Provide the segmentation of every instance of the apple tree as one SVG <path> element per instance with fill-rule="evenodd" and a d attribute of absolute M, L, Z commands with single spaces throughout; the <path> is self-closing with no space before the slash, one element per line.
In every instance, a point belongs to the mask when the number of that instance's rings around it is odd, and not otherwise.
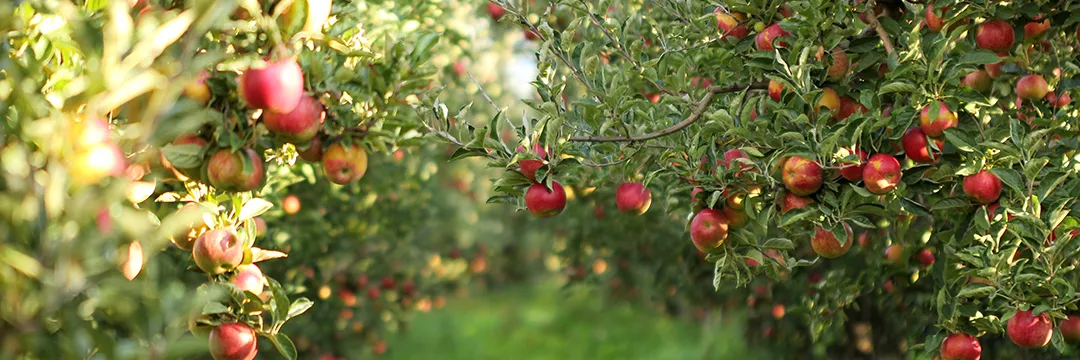
<path fill-rule="evenodd" d="M 1072 213 L 1080 183 L 1076 175 L 1076 111 L 1070 99 L 1080 69 L 1073 54 L 1080 38 L 1076 5 L 1062 2 L 936 1 L 611 1 L 569 0 L 546 2 L 495 0 L 485 6 L 500 26 L 516 26 L 536 40 L 536 98 L 521 100 L 531 109 L 522 116 L 503 112 L 489 121 L 453 122 L 467 117 L 470 107 L 449 106 L 438 97 L 425 98 L 426 132 L 460 147 L 450 158 L 480 157 L 504 171 L 494 182 L 489 202 L 507 204 L 545 219 L 543 225 L 564 230 L 554 244 L 568 262 L 571 278 L 586 277 L 584 258 L 623 286 L 629 278 L 653 302 L 659 298 L 680 299 L 692 309 L 730 299 L 750 303 L 758 329 L 749 336 L 756 341 L 781 338 L 779 350 L 831 359 L 840 354 L 917 354 L 951 359 L 1022 358 L 1075 356 L 1068 343 L 1079 340 L 1075 268 L 1080 224 Z M 518 141 L 508 142 L 498 135 L 507 129 L 516 132 Z M 504 107 L 482 97 L 473 106 Z M 694 250 L 704 255 L 708 265 L 695 261 Z"/>

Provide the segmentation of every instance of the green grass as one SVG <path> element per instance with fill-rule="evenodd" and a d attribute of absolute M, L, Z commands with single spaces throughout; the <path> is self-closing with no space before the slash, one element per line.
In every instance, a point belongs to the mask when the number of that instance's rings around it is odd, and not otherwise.
<path fill-rule="evenodd" d="M 583 289 L 560 290 L 557 285 L 545 284 L 538 286 L 502 291 L 477 297 L 452 301 L 445 309 L 417 315 L 407 331 L 389 340 L 390 350 L 386 355 L 391 359 L 467 359 L 471 360 L 494 359 L 536 360 L 597 359 L 744 359 L 752 359 L 742 339 L 742 319 L 736 315 L 714 315 L 707 324 L 670 318 L 654 310 L 626 305 L 604 305 L 600 299 Z"/>

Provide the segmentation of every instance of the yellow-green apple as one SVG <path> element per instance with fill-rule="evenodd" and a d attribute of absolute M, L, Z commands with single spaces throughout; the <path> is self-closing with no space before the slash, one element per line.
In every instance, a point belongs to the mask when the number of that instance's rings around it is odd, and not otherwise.
<path fill-rule="evenodd" d="M 321 103 L 313 97 L 305 95 L 291 112 L 285 113 L 278 113 L 271 111 L 265 111 L 262 115 L 262 121 L 267 130 L 285 140 L 294 144 L 305 144 L 311 141 L 318 133 L 326 117 L 326 113 Z"/>
<path fill-rule="evenodd" d="M 964 177 L 962 185 L 964 191 L 970 199 L 982 204 L 989 204 L 997 201 L 1000 196 L 1002 189 L 1002 184 L 1000 179 L 990 171 L 982 170 L 977 173 Z"/>
<path fill-rule="evenodd" d="M 1048 314 L 1043 312 L 1036 317 L 1031 310 L 1018 310 L 1015 315 L 1007 321 L 1006 328 L 1007 335 L 1014 344 L 1023 348 L 1035 348 L 1044 347 L 1049 344 L 1053 333 L 1053 324 Z"/>
<path fill-rule="evenodd" d="M 263 292 L 266 280 L 260 268 L 254 264 L 250 264 L 246 265 L 241 265 L 237 267 L 235 272 L 230 278 L 230 282 L 242 291 L 250 292 L 256 295 L 260 295 Z"/>
<path fill-rule="evenodd" d="M 951 111 L 944 102 L 938 102 L 938 112 L 936 117 L 931 118 L 931 108 L 933 104 L 926 105 L 922 110 L 919 117 L 921 130 L 927 135 L 931 137 L 939 137 L 943 135 L 944 130 L 958 125 L 957 113 Z"/>
<path fill-rule="evenodd" d="M 843 226 L 847 237 L 842 245 L 833 232 L 825 229 L 821 226 L 817 226 L 811 240 L 811 244 L 814 251 L 820 256 L 826 258 L 835 258 L 843 255 L 847 253 L 853 244 L 852 233 L 850 226 L 845 223 Z"/>
<path fill-rule="evenodd" d="M 746 199 L 759 196 L 762 190 L 761 186 L 746 186 L 737 188 L 729 187 L 725 188 L 722 194 L 724 196 L 727 207 L 737 210 L 745 210 L 745 203 Z"/>
<path fill-rule="evenodd" d="M 366 173 L 368 162 L 367 152 L 358 144 L 353 144 L 347 147 L 342 143 L 333 143 L 327 147 L 321 159 L 324 172 L 328 179 L 332 182 L 338 184 L 347 184 L 361 179 Z"/>
<path fill-rule="evenodd" d="M 729 224 L 729 220 L 721 211 L 713 209 L 703 209 L 695 215 L 690 224 L 690 231 L 691 239 L 694 244 L 701 252 L 706 253 L 722 245 L 728 236 Z"/>
<path fill-rule="evenodd" d="M 1017 81 L 1015 89 L 1018 98 L 1025 100 L 1036 100 L 1044 98 L 1049 91 L 1047 82 L 1041 75 L 1035 74 L 1031 74 L 1022 77 Z"/>
<path fill-rule="evenodd" d="M 820 97 L 817 102 L 815 109 L 819 111 L 823 107 L 827 108 L 828 110 L 836 112 L 840 109 L 841 103 L 840 97 L 836 91 L 830 88 L 823 88 L 822 93 Z"/>
<path fill-rule="evenodd" d="M 250 107 L 280 113 L 289 113 L 300 103 L 304 89 L 304 82 L 302 70 L 296 60 L 291 58 L 275 61 L 268 61 L 260 66 L 249 68 L 239 78 L 241 96 Z"/>
<path fill-rule="evenodd" d="M 1041 21 L 1044 17 L 1041 13 L 1033 18 L 1034 21 L 1028 22 L 1024 27 L 1024 41 L 1030 41 L 1038 38 L 1045 34 L 1050 28 L 1050 19 L 1046 18 L 1045 20 Z"/>
<path fill-rule="evenodd" d="M 768 89 L 768 93 L 771 98 L 775 101 L 781 101 L 783 93 L 783 86 L 781 83 L 774 80 L 769 80 Z"/>
<path fill-rule="evenodd" d="M 197 77 L 184 85 L 183 90 L 183 94 L 187 97 L 199 104 L 205 106 L 208 104 L 211 98 L 211 91 L 206 82 L 210 75 L 209 73 L 204 70 L 199 73 Z"/>
<path fill-rule="evenodd" d="M 1068 315 L 1066 319 L 1061 321 L 1058 326 L 1065 341 L 1072 344 L 1080 343 L 1080 316 L 1074 315 Z"/>
<path fill-rule="evenodd" d="M 324 148 L 323 147 L 323 136 L 317 133 L 311 140 L 311 142 L 302 149 L 298 148 L 298 154 L 301 159 L 310 162 L 321 162 L 322 160 Z"/>
<path fill-rule="evenodd" d="M 785 163 L 783 169 L 783 182 L 787 190 L 796 195 L 805 196 L 815 193 L 820 189 L 823 183 L 822 167 L 816 162 L 800 156 L 791 156 Z"/>
<path fill-rule="evenodd" d="M 489 2 L 487 5 L 487 11 L 489 15 L 493 20 L 497 21 L 501 19 L 505 15 L 506 11 L 504 8 L 497 4 Z"/>
<path fill-rule="evenodd" d="M 805 197 L 796 195 L 790 192 L 786 192 L 782 198 L 780 203 L 781 209 L 781 215 L 791 210 L 797 209 L 801 209 L 814 203 L 813 199 L 809 197 Z"/>
<path fill-rule="evenodd" d="M 525 202 L 526 206 L 531 213 L 539 217 L 543 218 L 555 216 L 562 212 L 566 204 L 566 194 L 564 189 L 561 184 L 553 180 L 551 190 L 543 183 L 532 184 L 527 190 L 525 196 Z"/>
<path fill-rule="evenodd" d="M 913 161 L 920 163 L 935 163 L 939 158 L 938 152 L 932 150 L 927 140 L 927 136 L 920 127 L 913 127 L 906 131 L 902 138 L 902 145 L 905 155 Z M 934 139 L 939 150 L 944 146 L 944 140 Z"/>
<path fill-rule="evenodd" d="M 616 204 L 621 212 L 635 215 L 641 215 L 649 209 L 652 200 L 650 191 L 642 183 L 634 182 L 629 183 L 624 183 L 618 186 L 616 190 Z"/>
<path fill-rule="evenodd" d="M 249 325 L 242 323 L 222 323 L 210 331 L 209 344 L 209 350 L 212 357 L 216 360 L 250 360 L 254 359 L 257 353 L 257 337 L 255 331 Z"/>
<path fill-rule="evenodd" d="M 198 267 L 208 274 L 215 275 L 230 271 L 240 265 L 243 260 L 245 250 L 242 242 L 231 229 L 215 229 L 204 232 L 195 242 L 192 251 L 194 261 Z"/>
<path fill-rule="evenodd" d="M 1001 20 L 991 20 L 978 25 L 975 36 L 975 40 L 978 47 L 984 49 L 998 53 L 1011 51 L 1014 41 L 1014 32 L 1012 27 L 1008 22 Z"/>
<path fill-rule="evenodd" d="M 767 27 L 761 32 L 758 33 L 755 39 L 755 43 L 758 50 L 767 51 L 772 51 L 778 47 L 785 47 L 789 44 L 782 40 L 776 41 L 777 38 L 790 35 L 790 34 L 781 27 L 780 24 L 774 24 Z"/>
<path fill-rule="evenodd" d="M 941 360 L 980 360 L 982 349 L 978 339 L 971 335 L 964 333 L 955 333 L 948 336 L 943 342 L 940 349 Z"/>
<path fill-rule="evenodd" d="M 214 187 L 225 191 L 242 192 L 255 190 L 262 184 L 264 173 L 264 163 L 262 158 L 255 150 L 248 148 L 243 148 L 237 152 L 233 152 L 227 149 L 220 150 L 212 155 L 207 165 L 207 179 Z"/>
<path fill-rule="evenodd" d="M 831 52 L 831 60 L 827 68 L 827 78 L 832 81 L 840 81 L 846 76 L 850 67 L 850 60 L 846 53 L 842 48 L 834 47 Z"/>
<path fill-rule="evenodd" d="M 202 217 L 205 212 L 206 214 L 206 209 L 197 203 L 192 202 L 186 204 L 170 216 L 183 220 L 184 227 L 177 233 L 169 236 L 170 241 L 181 250 L 187 251 L 191 251 L 197 238 L 208 229 Z"/>
<path fill-rule="evenodd" d="M 897 244 L 893 244 L 886 248 L 884 253 L 886 258 L 886 262 L 894 266 L 902 266 L 904 263 L 903 255 L 904 251 L 904 246 Z"/>
<path fill-rule="evenodd" d="M 862 180 L 863 176 L 863 170 L 864 166 L 867 161 L 868 154 L 864 151 L 860 149 L 842 148 L 841 153 L 842 157 L 854 156 L 855 158 L 845 162 L 845 164 L 839 170 L 842 177 L 843 177 L 849 181 L 856 182 Z"/>
<path fill-rule="evenodd" d="M 980 93 L 987 93 L 991 88 L 992 80 L 986 71 L 980 69 L 967 74 L 961 81 L 961 85 L 972 89 Z"/>
<path fill-rule="evenodd" d="M 727 13 L 719 8 L 714 12 L 718 23 L 718 28 L 721 32 L 721 38 L 730 36 L 738 40 L 742 39 L 749 34 L 749 30 L 745 24 L 739 24 L 746 20 L 745 14 L 738 12 Z"/>
<path fill-rule="evenodd" d="M 863 180 L 866 188 L 870 193 L 881 195 L 890 192 L 896 188 L 902 176 L 901 169 L 901 165 L 893 155 L 884 153 L 879 153 L 870 156 L 863 170 Z"/>

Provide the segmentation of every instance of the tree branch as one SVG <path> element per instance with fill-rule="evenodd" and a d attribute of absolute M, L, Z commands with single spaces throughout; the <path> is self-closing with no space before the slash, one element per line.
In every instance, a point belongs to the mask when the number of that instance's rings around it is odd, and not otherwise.
<path fill-rule="evenodd" d="M 877 19 L 878 15 L 872 10 L 876 7 L 875 1 L 870 1 L 868 5 L 871 10 L 867 17 L 870 28 L 871 27 L 875 30 L 878 36 L 882 41 L 888 55 L 891 56 L 895 56 L 895 51 L 892 42 L 888 35 L 880 24 Z"/>
<path fill-rule="evenodd" d="M 648 140 L 666 136 L 684 129 L 698 120 L 711 103 L 716 94 L 735 92 L 743 90 L 759 90 L 767 88 L 767 83 L 760 82 L 748 85 L 720 86 L 710 86 L 705 96 L 695 103 L 694 109 L 686 119 L 670 127 L 646 134 L 634 136 L 571 136 L 568 141 L 583 142 L 631 142 Z"/>

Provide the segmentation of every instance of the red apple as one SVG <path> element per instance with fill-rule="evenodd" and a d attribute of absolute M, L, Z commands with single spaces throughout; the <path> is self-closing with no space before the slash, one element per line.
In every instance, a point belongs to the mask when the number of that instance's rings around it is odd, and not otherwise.
<path fill-rule="evenodd" d="M 498 21 L 506 14 L 506 10 L 497 4 L 488 2 L 487 7 L 487 11 L 490 16 L 493 20 Z"/>
<path fill-rule="evenodd" d="M 745 14 L 739 12 L 725 13 L 722 9 L 718 8 L 715 12 L 718 24 L 718 28 L 721 32 L 721 38 L 730 36 L 738 40 L 742 39 L 749 34 L 749 30 L 745 24 L 739 24 L 746 20 Z"/>
<path fill-rule="evenodd" d="M 862 180 L 864 165 L 867 161 L 868 156 L 866 152 L 860 149 L 855 149 L 845 148 L 845 157 L 849 155 L 855 155 L 856 159 L 846 163 L 839 170 L 841 175 L 846 179 L 850 181 L 855 182 Z"/>
<path fill-rule="evenodd" d="M 1023 348 L 1033 348 L 1044 347 L 1049 344 L 1053 333 L 1053 324 L 1048 314 L 1044 313 L 1034 316 L 1031 310 L 1018 310 L 1015 316 L 1008 320 L 1006 328 L 1008 337 L 1017 345 Z"/>
<path fill-rule="evenodd" d="M 1014 34 L 1012 26 L 1008 22 L 1001 20 L 990 20 L 979 25 L 976 31 L 975 40 L 979 48 L 984 49 L 998 53 L 1011 51 L 1014 41 Z"/>
<path fill-rule="evenodd" d="M 982 349 L 978 339 L 971 335 L 964 333 L 956 333 L 948 336 L 942 344 L 940 350 L 941 360 L 980 360 Z"/>
<path fill-rule="evenodd" d="M 1045 34 L 1050 28 L 1050 21 L 1048 18 L 1040 22 L 1039 20 L 1043 19 L 1043 15 L 1039 14 L 1032 19 L 1035 21 L 1028 22 L 1024 27 L 1024 40 L 1030 41 L 1038 38 Z"/>
<path fill-rule="evenodd" d="M 983 204 L 989 204 L 997 201 L 1000 196 L 1002 189 L 1002 184 L 1000 179 L 995 175 L 989 171 L 981 169 L 978 173 L 964 177 L 962 184 L 964 191 L 968 197 L 977 202 Z"/>
<path fill-rule="evenodd" d="M 1066 319 L 1061 321 L 1058 326 L 1061 333 L 1065 341 L 1073 344 L 1080 343 L 1080 316 L 1074 315 L 1069 315 Z"/>
<path fill-rule="evenodd" d="M 732 163 L 738 162 L 738 167 L 735 171 L 735 176 L 741 176 L 746 171 L 753 170 L 753 165 L 743 161 L 737 160 L 739 159 L 750 160 L 749 155 L 744 150 L 736 148 L 737 149 L 729 149 L 723 153 L 723 158 L 718 161 L 718 165 L 728 168 L 732 167 Z"/>
<path fill-rule="evenodd" d="M 827 68 L 827 78 L 831 81 L 837 82 L 843 79 L 847 74 L 850 67 L 850 61 L 846 53 L 842 48 L 834 47 L 831 52 L 831 61 Z"/>
<path fill-rule="evenodd" d="M 652 200 L 650 192 L 648 188 L 644 187 L 642 183 L 634 182 L 630 183 L 624 183 L 619 186 L 616 191 L 616 204 L 621 212 L 635 215 L 641 215 L 649 209 Z"/>
<path fill-rule="evenodd" d="M 694 244 L 701 252 L 706 253 L 722 245 L 728 235 L 729 225 L 729 221 L 725 215 L 720 211 L 712 209 L 704 209 L 695 215 L 690 225 L 690 232 L 691 238 Z"/>
<path fill-rule="evenodd" d="M 192 251 L 194 261 L 199 268 L 205 272 L 212 275 L 222 274 L 239 266 L 243 260 L 244 254 L 243 242 L 230 229 L 217 229 L 204 232 L 195 242 Z"/>
<path fill-rule="evenodd" d="M 938 153 L 932 150 L 928 143 L 926 134 L 918 127 L 911 127 L 904 135 L 901 140 L 903 149 L 907 157 L 913 161 L 920 163 L 935 163 L 938 159 Z M 944 141 L 936 140 L 936 142 L 940 141 L 937 148 L 939 149 L 944 145 Z"/>
<path fill-rule="evenodd" d="M 257 353 L 257 337 L 255 332 L 251 327 L 246 324 L 240 323 L 223 323 L 211 330 L 209 338 L 209 343 L 210 353 L 215 360 L 250 360 L 254 359 Z"/>
<path fill-rule="evenodd" d="M 701 187 L 696 187 L 692 189 L 691 195 L 691 199 L 692 203 L 696 203 L 698 201 L 696 196 L 700 193 L 704 191 Z"/>
<path fill-rule="evenodd" d="M 1042 76 L 1037 74 L 1031 74 L 1020 78 L 1016 84 L 1016 93 L 1018 98 L 1025 100 L 1036 100 L 1044 98 L 1048 92 L 1048 84 Z"/>
<path fill-rule="evenodd" d="M 241 265 L 236 268 L 236 273 L 230 278 L 230 282 L 242 291 L 250 292 L 256 295 L 260 295 L 263 292 L 266 280 L 260 268 L 254 264 L 247 265 Z"/>
<path fill-rule="evenodd" d="M 519 160 L 518 164 L 520 168 L 523 175 L 532 182 L 536 182 L 536 173 L 538 169 L 545 165 L 544 161 L 540 160 L 532 159 Z"/>
<path fill-rule="evenodd" d="M 311 139 L 311 142 L 306 147 L 302 149 L 298 147 L 298 155 L 302 160 L 310 162 L 321 162 L 322 160 L 324 150 L 323 145 L 323 136 L 318 134 Z"/>
<path fill-rule="evenodd" d="M 786 192 L 781 200 L 781 215 L 791 210 L 805 208 L 805 207 L 814 203 L 813 199 L 809 197 L 805 197 L 796 195 L 790 192 Z"/>
<path fill-rule="evenodd" d="M 789 18 L 793 16 L 794 13 L 792 8 L 785 4 L 780 6 L 778 12 L 781 16 L 785 18 Z"/>
<path fill-rule="evenodd" d="M 980 93 L 985 93 L 991 90 L 992 80 L 989 75 L 985 70 L 977 70 L 966 75 L 961 81 L 961 85 L 972 89 Z"/>
<path fill-rule="evenodd" d="M 823 183 L 823 178 L 822 169 L 818 163 L 800 156 L 792 156 L 784 163 L 782 180 L 787 190 L 796 195 L 805 196 L 812 194 L 820 189 Z"/>
<path fill-rule="evenodd" d="M 839 110 L 836 114 L 836 119 L 840 121 L 845 120 L 856 113 L 866 113 L 868 109 L 854 99 L 848 96 L 844 96 L 840 98 L 840 103 Z"/>
<path fill-rule="evenodd" d="M 863 179 L 866 189 L 871 193 L 880 195 L 888 193 L 895 189 L 902 177 L 901 166 L 895 157 L 889 154 L 881 153 L 871 155 L 863 170 Z"/>
<path fill-rule="evenodd" d="M 261 67 L 253 67 L 244 72 L 240 77 L 241 96 L 248 105 L 254 108 L 285 114 L 291 112 L 300 103 L 304 89 L 304 82 L 302 70 L 295 59 L 286 59 L 274 62 L 269 61 Z"/>
<path fill-rule="evenodd" d="M 116 177 L 122 175 L 127 167 L 124 155 L 120 148 L 116 145 L 109 142 L 77 150 L 72 157 L 66 159 L 67 168 L 72 181 L 77 185 L 84 186 L 96 184 L 109 177 Z"/>
<path fill-rule="evenodd" d="M 282 114 L 271 111 L 264 112 L 262 116 L 263 124 L 270 132 L 279 136 L 283 139 L 294 144 L 305 144 L 311 141 L 318 133 L 326 117 L 326 113 L 321 103 L 316 99 L 310 96 L 303 96 L 298 104 L 291 112 Z"/>
<path fill-rule="evenodd" d="M 755 39 L 755 43 L 758 50 L 765 51 L 772 51 L 778 47 L 785 47 L 789 45 L 786 42 L 781 40 L 774 43 L 776 38 L 791 35 L 778 24 L 774 24 L 765 28 L 762 32 L 758 33 Z"/>
<path fill-rule="evenodd" d="M 539 35 L 532 31 L 528 29 L 524 30 L 524 35 L 525 39 L 531 41 L 535 41 L 539 39 Z"/>
<path fill-rule="evenodd" d="M 852 237 L 852 232 L 850 228 L 847 224 L 842 224 L 847 235 L 845 242 L 841 244 L 832 231 L 825 229 L 818 225 L 811 239 L 811 244 L 814 251 L 820 256 L 826 258 L 835 258 L 843 255 L 847 253 L 851 247 L 853 242 Z"/>
<path fill-rule="evenodd" d="M 540 183 L 531 185 L 527 190 L 525 196 L 525 200 L 526 206 L 530 212 L 539 217 L 543 218 L 555 216 L 562 212 L 566 204 L 566 194 L 560 183 L 553 181 L 551 190 L 546 185 Z"/>
<path fill-rule="evenodd" d="M 223 148 L 210 157 L 207 167 L 207 178 L 211 185 L 221 190 L 236 192 L 243 192 L 255 190 L 262 184 L 264 173 L 264 165 L 262 157 L 251 148 L 245 148 L 236 153 Z"/>
<path fill-rule="evenodd" d="M 773 100 L 778 102 L 781 101 L 783 93 L 783 86 L 781 83 L 774 80 L 770 80 L 768 86 L 768 94 Z"/>
<path fill-rule="evenodd" d="M 996 79 L 1002 76 L 1003 72 L 1001 68 L 1003 64 L 1001 61 L 997 63 L 984 65 L 984 68 L 991 79 Z M 1008 53 L 998 53 L 997 55 L 1000 57 L 1004 57 L 1008 56 Z"/>
<path fill-rule="evenodd" d="M 1061 108 L 1066 106 L 1071 103 L 1071 98 L 1068 92 L 1064 92 L 1059 96 L 1053 92 L 1048 92 L 1045 98 L 1050 104 L 1053 108 Z"/>
<path fill-rule="evenodd" d="M 936 260 L 932 252 L 928 249 L 923 249 L 915 255 L 916 260 L 918 260 L 924 266 L 930 266 L 934 264 Z"/>
<path fill-rule="evenodd" d="M 934 12 L 933 4 L 929 3 L 926 7 L 925 16 L 925 21 L 927 28 L 934 32 L 939 32 L 944 26 L 944 21 L 941 17 L 937 16 Z M 946 11 L 947 12 L 949 7 L 946 7 L 941 9 L 943 16 Z"/>
<path fill-rule="evenodd" d="M 938 102 L 939 109 L 936 118 L 931 119 L 930 113 L 932 104 L 924 107 L 920 115 L 920 126 L 924 133 L 931 137 L 938 137 L 942 136 L 945 129 L 956 127 L 958 123 L 957 113 L 951 111 L 944 102 Z"/>
<path fill-rule="evenodd" d="M 322 157 L 322 162 L 324 173 L 331 182 L 342 185 L 357 181 L 363 178 L 366 173 L 368 163 L 368 159 L 365 149 L 358 144 L 353 144 L 347 147 L 342 143 L 334 143 L 328 146 Z"/>

